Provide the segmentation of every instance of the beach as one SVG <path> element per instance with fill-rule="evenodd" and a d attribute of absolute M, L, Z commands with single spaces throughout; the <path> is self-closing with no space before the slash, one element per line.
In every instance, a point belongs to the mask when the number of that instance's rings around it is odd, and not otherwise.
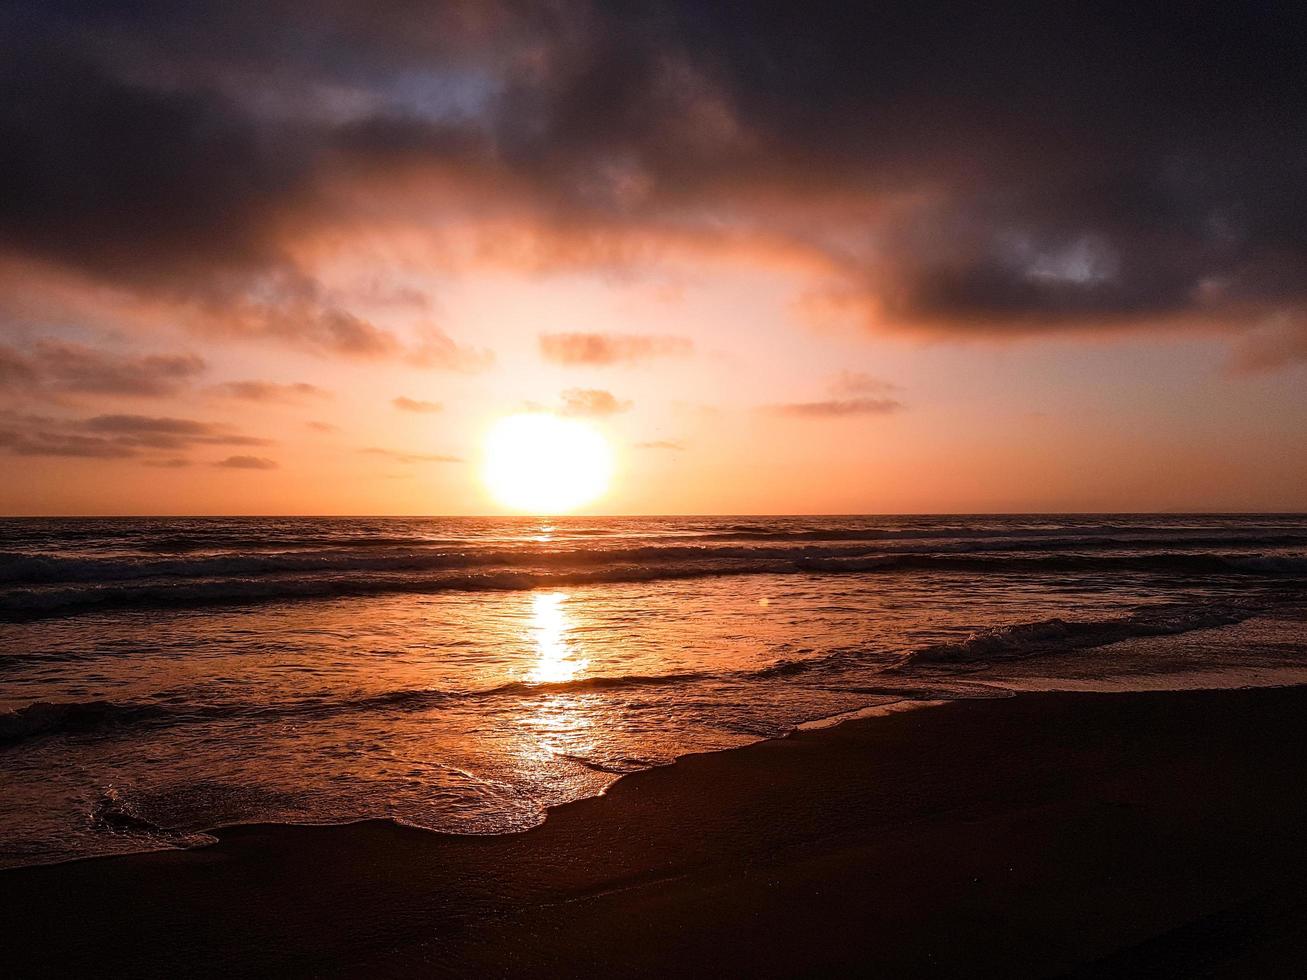
<path fill-rule="evenodd" d="M 1307 790 L 1301 777 L 1307 688 L 1241 690 L 1111 694 L 1030 694 L 917 708 L 677 761 L 620 779 L 605 795 L 552 808 L 544 824 L 523 833 L 486 836 L 437 834 L 377 820 L 335 827 L 247 826 L 219 830 L 212 846 L 4 871 L 4 960 L 11 975 L 557 975 L 702 973 L 787 976 L 859 971 L 885 976 L 1050 975 L 1288 975 L 1304 954 Z"/>

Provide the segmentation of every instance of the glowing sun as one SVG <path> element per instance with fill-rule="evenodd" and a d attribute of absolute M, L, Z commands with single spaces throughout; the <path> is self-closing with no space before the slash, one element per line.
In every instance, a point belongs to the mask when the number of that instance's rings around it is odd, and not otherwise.
<path fill-rule="evenodd" d="M 526 413 L 507 417 L 497 422 L 488 432 L 485 443 L 484 480 L 494 498 L 503 505 L 517 511 L 547 515 L 566 513 L 598 498 L 608 487 L 613 468 L 613 456 L 607 440 L 593 427 L 584 422 L 544 413 Z"/>

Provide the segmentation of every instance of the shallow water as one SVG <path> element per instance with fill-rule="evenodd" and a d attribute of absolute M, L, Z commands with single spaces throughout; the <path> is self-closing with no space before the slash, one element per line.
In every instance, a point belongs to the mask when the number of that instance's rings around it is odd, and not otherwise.
<path fill-rule="evenodd" d="M 29 520 L 0 522 L 0 756 L 8 790 L 0 801 L 0 864 L 23 864 L 197 842 L 203 829 L 243 821 L 337 822 L 382 815 L 445 831 L 494 832 L 531 826 L 549 805 L 601 791 L 616 775 L 696 751 L 743 744 L 810 721 L 874 706 L 1064 687 L 1101 690 L 1288 682 L 1307 669 L 1301 602 L 1307 571 L 1307 518 L 1291 516 L 482 520 L 419 519 Z"/>

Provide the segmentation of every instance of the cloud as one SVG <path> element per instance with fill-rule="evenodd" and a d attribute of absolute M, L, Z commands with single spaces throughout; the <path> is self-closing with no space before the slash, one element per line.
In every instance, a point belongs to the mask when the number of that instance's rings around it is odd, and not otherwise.
<path fill-rule="evenodd" d="M 882 394 L 899 390 L 897 385 L 863 372 L 845 370 L 838 373 L 830 382 L 829 389 L 831 393 L 840 396 Z"/>
<path fill-rule="evenodd" d="M 433 327 L 426 326 L 419 330 L 417 343 L 409 349 L 405 357 L 408 362 L 418 367 L 438 369 L 466 373 L 474 373 L 486 370 L 493 365 L 495 359 L 493 353 L 487 350 L 470 348 L 459 345 L 443 332 Z"/>
<path fill-rule="evenodd" d="M 623 363 L 633 363 L 660 357 L 686 356 L 693 351 L 693 343 L 689 338 L 673 336 L 605 334 L 601 333 L 554 333 L 539 335 L 540 350 L 545 359 L 560 364 L 602 366 Z"/>
<path fill-rule="evenodd" d="M 561 412 L 565 415 L 587 417 L 604 417 L 627 411 L 632 406 L 630 401 L 620 401 L 607 390 L 573 388 L 563 392 L 561 396 L 563 404 Z"/>
<path fill-rule="evenodd" d="M 155 468 L 174 469 L 185 468 L 192 465 L 190 460 L 184 458 L 174 457 L 169 458 L 157 459 L 148 459 L 142 461 L 142 465 Z"/>
<path fill-rule="evenodd" d="M 174 394 L 206 369 L 205 360 L 194 354 L 130 356 L 114 355 L 85 345 L 42 339 L 26 352 L 0 345 L 0 389 L 43 395 L 70 393 L 136 397 L 161 397 Z"/>
<path fill-rule="evenodd" d="M 247 455 L 234 455 L 213 463 L 214 466 L 226 468 L 248 470 L 269 470 L 278 468 L 278 463 L 272 459 Z"/>
<path fill-rule="evenodd" d="M 120 446 L 154 449 L 179 449 L 200 445 L 259 446 L 268 444 L 268 440 L 234 433 L 221 425 L 189 419 L 122 414 L 107 414 L 93 417 L 78 423 L 81 429 L 110 437 Z"/>
<path fill-rule="evenodd" d="M 836 418 L 867 415 L 880 415 L 891 414 L 902 410 L 903 406 L 898 400 L 883 398 L 852 398 L 820 401 L 789 403 L 767 406 L 767 411 L 777 415 L 806 419 Z"/>
<path fill-rule="evenodd" d="M 396 462 L 408 464 L 419 463 L 459 463 L 465 461 L 460 457 L 450 455 L 417 453 L 374 447 L 360 449 L 361 453 L 382 457 Z"/>
<path fill-rule="evenodd" d="M 318 386 L 304 382 L 284 383 L 256 380 L 227 382 L 216 386 L 215 390 L 219 393 L 232 398 L 262 403 L 275 402 L 289 403 L 308 399 L 329 397 L 330 393 Z"/>
<path fill-rule="evenodd" d="M 658 450 L 681 451 L 686 448 L 685 444 L 681 442 L 668 440 L 653 440 L 634 443 L 634 448 L 644 450 Z"/>
<path fill-rule="evenodd" d="M 1307 318 L 1301 317 L 1291 318 L 1279 317 L 1245 337 L 1233 350 L 1227 367 L 1232 374 L 1250 374 L 1271 371 L 1307 363 Z"/>
<path fill-rule="evenodd" d="M 308 428 L 321 433 L 331 433 L 339 431 L 339 427 L 333 424 L 318 420 L 308 420 L 305 424 Z"/>
<path fill-rule="evenodd" d="M 210 445 L 253 446 L 268 444 L 268 440 L 243 435 L 221 425 L 188 419 L 121 414 L 100 415 L 85 419 L 63 418 L 0 411 L 0 448 L 13 455 L 93 458 L 108 459 L 143 457 L 153 465 L 165 465 L 149 454 L 158 451 L 183 451 L 192 447 Z"/>
<path fill-rule="evenodd" d="M 42 4 L 20 1 L 0 40 L 0 257 L 129 295 L 157 317 L 211 333 L 271 340 L 340 356 L 397 358 L 461 371 L 488 363 L 488 354 L 416 335 L 414 325 L 369 320 L 365 301 L 331 285 L 331 267 L 352 242 L 385 262 L 392 246 L 420 239 L 435 259 L 447 257 L 457 236 L 475 260 L 511 261 L 526 269 L 640 267 L 670 249 L 701 256 L 716 248 L 784 264 L 808 277 L 808 313 L 856 318 L 869 329 L 962 337 L 1246 324 L 1307 309 L 1307 125 L 1298 110 L 1307 67 L 1294 40 L 1307 32 L 1307 8 L 1217 3 L 1190 7 L 981 5 L 960 14 L 944 0 L 926 0 L 891 11 L 873 4 L 774 5 L 745 19 L 735 6 L 671 0 L 637 11 L 594 3 L 439 4 L 415 19 L 408 4 L 333 3 L 330 19 L 305 0 L 179 4 Z M 689 351 L 606 334 L 560 334 L 540 343 L 546 358 L 564 364 L 614 364 Z"/>
<path fill-rule="evenodd" d="M 36 457 L 40 456 L 101 459 L 122 458 L 135 455 L 135 450 L 108 439 L 37 428 L 24 431 L 0 427 L 0 447 L 14 455 Z"/>
<path fill-rule="evenodd" d="M 392 403 L 398 410 L 417 413 L 433 413 L 442 411 L 443 406 L 439 403 L 423 400 L 414 399 L 404 396 L 397 396 Z"/>

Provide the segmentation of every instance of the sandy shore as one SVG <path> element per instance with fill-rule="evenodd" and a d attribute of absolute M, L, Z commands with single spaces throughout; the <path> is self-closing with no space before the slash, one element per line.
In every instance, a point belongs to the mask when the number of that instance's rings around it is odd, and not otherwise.
<path fill-rule="evenodd" d="M 533 832 L 501 837 L 448 837 L 377 822 L 330 828 L 246 827 L 223 830 L 212 847 L 0 873 L 0 959 L 7 975 L 538 975 L 691 973 L 793 975 L 860 969 L 884 976 L 1051 975 L 1285 975 L 1302 972 L 1307 945 L 1307 688 L 1115 695 L 1053 694 L 970 702 L 864 720 L 733 751 L 704 755 L 621 780 L 607 796 L 558 808 Z"/>

